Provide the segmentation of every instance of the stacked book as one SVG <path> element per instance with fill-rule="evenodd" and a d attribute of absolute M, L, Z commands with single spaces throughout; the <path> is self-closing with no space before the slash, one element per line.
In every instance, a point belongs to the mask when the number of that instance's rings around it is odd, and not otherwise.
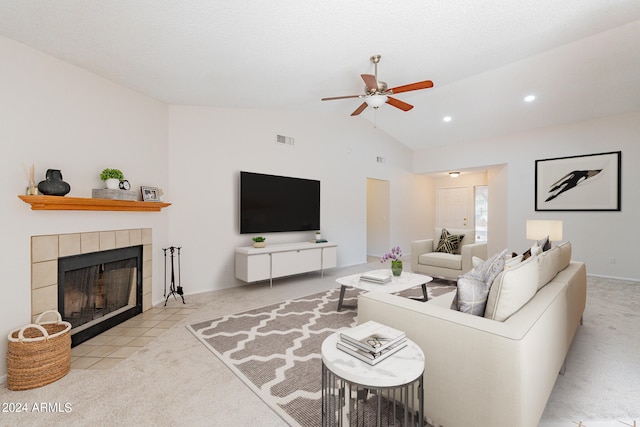
<path fill-rule="evenodd" d="M 375 365 L 398 351 L 406 346 L 406 333 L 374 321 L 368 321 L 360 325 L 340 332 L 340 339 L 337 343 L 337 348 L 371 365 Z"/>
<path fill-rule="evenodd" d="M 379 271 L 375 272 L 371 272 L 365 273 L 360 276 L 360 280 L 381 284 L 387 283 L 392 280 L 392 275 L 390 271 Z"/>

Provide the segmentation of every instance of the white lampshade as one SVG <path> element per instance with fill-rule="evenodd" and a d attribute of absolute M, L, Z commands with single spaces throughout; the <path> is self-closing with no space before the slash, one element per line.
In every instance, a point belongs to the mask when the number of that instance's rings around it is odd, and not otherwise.
<path fill-rule="evenodd" d="M 563 237 L 562 228 L 563 230 L 563 224 L 561 220 L 527 220 L 526 225 L 526 238 L 530 240 L 539 240 L 549 236 L 549 241 L 561 241 Z"/>
<path fill-rule="evenodd" d="M 388 98 L 386 95 L 372 95 L 365 98 L 365 102 L 370 106 L 374 108 L 377 108 L 383 105 L 387 102 Z"/>

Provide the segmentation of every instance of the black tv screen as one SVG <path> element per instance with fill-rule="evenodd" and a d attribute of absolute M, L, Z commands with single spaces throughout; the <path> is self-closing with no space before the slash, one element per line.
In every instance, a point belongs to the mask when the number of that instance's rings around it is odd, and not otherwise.
<path fill-rule="evenodd" d="M 314 180 L 254 173 L 242 171 L 240 175 L 240 234 L 295 231 L 320 230 L 320 181 Z"/>

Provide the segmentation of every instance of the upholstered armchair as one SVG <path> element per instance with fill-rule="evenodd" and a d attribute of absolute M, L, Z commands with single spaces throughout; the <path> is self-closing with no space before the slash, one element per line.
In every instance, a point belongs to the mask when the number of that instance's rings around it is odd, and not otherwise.
<path fill-rule="evenodd" d="M 413 272 L 452 280 L 456 280 L 459 276 L 473 269 L 472 258 L 477 257 L 485 260 L 487 256 L 487 243 L 475 243 L 475 229 L 446 229 L 449 234 L 449 242 L 441 242 L 442 228 L 435 228 L 434 239 L 428 239 L 413 241 L 411 248 L 411 267 Z M 460 240 L 450 236 L 464 236 Z M 459 244 L 453 246 L 457 239 Z"/>

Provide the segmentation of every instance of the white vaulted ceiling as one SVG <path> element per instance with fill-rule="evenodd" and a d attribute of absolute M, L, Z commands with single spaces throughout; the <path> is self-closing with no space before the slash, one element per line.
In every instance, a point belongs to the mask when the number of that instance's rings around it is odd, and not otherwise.
<path fill-rule="evenodd" d="M 370 108 L 352 120 L 368 120 L 413 150 L 587 119 L 640 110 L 640 1 L 636 0 L 350 0 L 270 0 L 134 0 L 0 0 L 0 34 L 170 104 L 307 111 L 319 114 L 335 113 L 347 116 L 363 101 L 355 99 L 320 102 L 322 97 L 363 93 L 362 73 L 373 73 L 370 55 L 382 54 L 377 76 L 391 87 L 429 79 L 436 85 L 430 89 L 396 95 L 416 108 L 406 113 L 385 104 L 376 113 Z M 523 96 L 532 93 L 538 97 L 532 104 L 522 103 Z M 446 115 L 453 117 L 449 124 L 442 121 Z"/>

